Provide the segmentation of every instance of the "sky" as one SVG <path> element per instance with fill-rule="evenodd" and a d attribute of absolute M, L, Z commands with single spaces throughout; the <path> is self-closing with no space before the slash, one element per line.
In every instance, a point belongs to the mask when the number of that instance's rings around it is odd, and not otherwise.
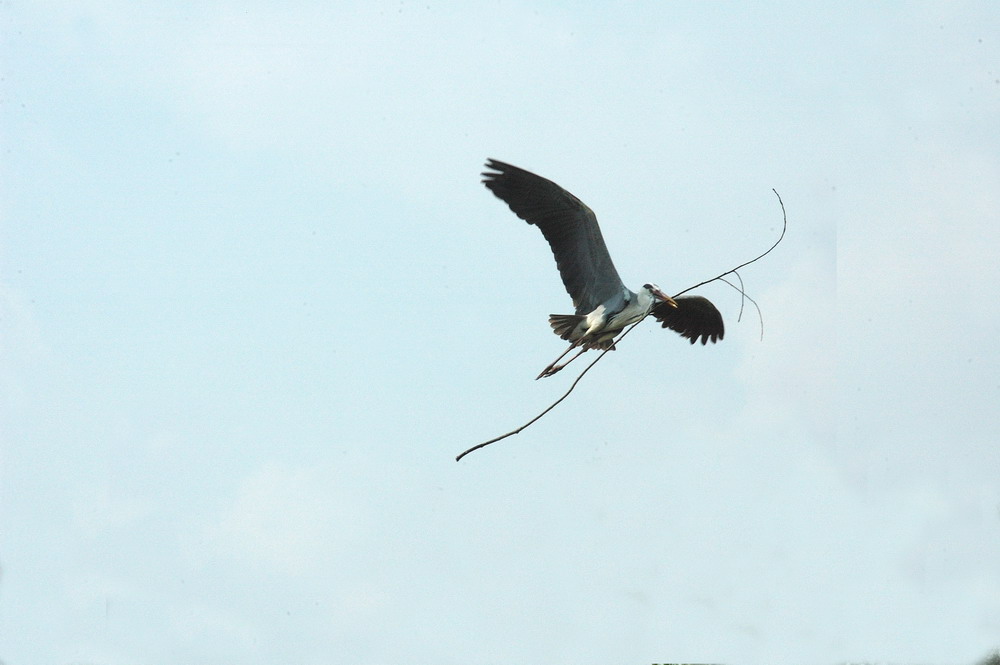
<path fill-rule="evenodd" d="M 0 654 L 3 665 L 209 663 L 778 663 L 975 663 L 1000 646 L 1000 270 L 1000 8 L 990 2 L 804 4 L 484 2 L 134 2 L 41 0 L 0 4 Z M 757 256 L 779 237 L 784 200 L 789 230 L 780 246 L 740 274 L 762 314 L 718 281 L 699 289 L 726 317 L 726 340 L 704 348 L 646 321 L 590 371 L 567 400 L 522 433 L 455 461 L 458 452 L 524 423 L 565 392 L 575 373 L 533 379 L 564 348 L 545 319 L 572 309 L 544 240 L 479 183 L 486 158 L 505 160 L 559 182 L 595 210 L 619 272 L 632 289 L 651 281 L 674 294 Z"/>

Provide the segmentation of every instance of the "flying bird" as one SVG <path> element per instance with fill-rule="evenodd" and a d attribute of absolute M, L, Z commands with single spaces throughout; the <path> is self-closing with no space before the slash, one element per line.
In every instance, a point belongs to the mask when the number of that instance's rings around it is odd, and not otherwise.
<path fill-rule="evenodd" d="M 539 374 L 538 378 L 552 375 L 587 350 L 613 348 L 615 339 L 623 329 L 651 314 L 666 328 L 674 330 L 694 344 L 699 338 L 704 346 L 710 339 L 713 343 L 725 337 L 722 315 L 708 299 L 698 296 L 670 297 L 654 284 L 646 283 L 635 293 L 624 285 L 612 261 L 593 211 L 575 196 L 555 183 L 525 170 L 497 160 L 487 159 L 483 184 L 508 205 L 517 216 L 540 229 L 552 251 L 563 283 L 573 302 L 576 314 L 553 314 L 548 318 L 553 331 L 562 339 L 570 342 L 569 348 Z M 562 365 L 556 364 L 573 349 L 580 349 L 578 354 Z"/>

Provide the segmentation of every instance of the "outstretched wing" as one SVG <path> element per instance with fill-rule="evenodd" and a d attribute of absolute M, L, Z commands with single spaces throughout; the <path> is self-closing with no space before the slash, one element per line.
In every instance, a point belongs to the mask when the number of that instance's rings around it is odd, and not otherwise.
<path fill-rule="evenodd" d="M 654 306 L 651 313 L 665 328 L 669 328 L 689 339 L 693 345 L 700 337 L 703 345 L 710 341 L 715 342 L 724 338 L 724 324 L 721 314 L 709 300 L 700 296 L 682 296 L 675 299 L 677 304 L 676 308 L 661 302 Z"/>
<path fill-rule="evenodd" d="M 540 229 L 551 248 L 564 285 L 572 299 L 577 314 L 586 314 L 615 295 L 620 295 L 624 286 L 614 266 L 603 239 L 595 214 L 576 197 L 553 182 L 517 167 L 499 161 L 488 159 L 485 166 L 493 171 L 483 173 L 483 183 L 499 198 L 504 201 L 517 216 Z"/>

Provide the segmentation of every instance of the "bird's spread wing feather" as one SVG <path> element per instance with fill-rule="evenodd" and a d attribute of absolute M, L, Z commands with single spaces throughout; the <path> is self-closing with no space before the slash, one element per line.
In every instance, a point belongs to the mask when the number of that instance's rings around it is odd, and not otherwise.
<path fill-rule="evenodd" d="M 624 286 L 611 260 L 594 213 L 576 197 L 553 182 L 512 165 L 490 159 L 485 166 L 493 171 L 483 172 L 485 186 L 506 203 L 517 216 L 540 229 L 552 250 L 565 288 L 572 298 L 577 314 L 586 314 L 615 295 L 620 295 Z"/>
<path fill-rule="evenodd" d="M 700 337 L 704 346 L 710 339 L 713 343 L 724 338 L 724 324 L 721 314 L 717 309 L 708 299 L 698 296 L 683 296 L 675 299 L 677 304 L 675 308 L 666 303 L 659 303 L 652 308 L 651 313 L 665 328 L 669 328 L 689 339 L 693 345 Z"/>

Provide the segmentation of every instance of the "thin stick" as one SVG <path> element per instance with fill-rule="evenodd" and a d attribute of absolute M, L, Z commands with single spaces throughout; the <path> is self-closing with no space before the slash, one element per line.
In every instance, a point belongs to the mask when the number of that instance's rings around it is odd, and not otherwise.
<path fill-rule="evenodd" d="M 467 449 L 456 457 L 457 462 L 465 456 L 474 451 L 517 434 L 536 422 L 553 409 L 570 395 L 581 380 L 598 361 L 640 323 L 642 319 L 630 327 L 616 339 L 614 345 L 605 350 L 582 371 L 563 395 L 531 420 L 516 429 Z M 783 202 L 776 190 L 772 189 L 778 199 L 781 206 L 783 217 L 783 227 L 779 237 L 770 248 L 755 258 L 717 276 L 699 283 L 680 292 L 673 297 L 679 296 L 698 287 L 714 281 L 722 281 L 740 292 L 742 297 L 752 302 L 760 315 L 760 308 L 754 300 L 745 294 L 743 287 L 742 279 L 737 271 L 763 258 L 776 248 L 783 238 L 787 229 L 787 217 Z M 723 278 L 730 274 L 735 274 L 740 283 L 739 288 Z M 761 337 L 763 337 L 763 321 L 761 316 Z M 740 318 L 744 307 L 741 299 Z"/>
<path fill-rule="evenodd" d="M 526 423 L 515 429 L 502 435 L 476 445 L 466 450 L 456 457 L 456 461 L 460 461 L 465 456 L 474 451 L 519 433 L 540 419 L 553 409 L 570 395 L 586 373 L 612 349 L 612 346 L 600 353 L 597 358 L 586 367 L 573 382 L 568 390 L 562 396 L 543 411 Z M 627 329 L 615 342 L 616 344 L 641 322 L 640 320 Z"/>
<path fill-rule="evenodd" d="M 758 303 L 743 291 L 742 279 L 740 277 L 740 286 L 738 287 L 727 280 L 727 279 L 721 277 L 716 279 L 718 279 L 741 293 L 741 301 L 744 299 L 749 301 L 753 304 L 757 311 L 760 324 L 761 332 L 760 339 L 763 340 L 764 332 L 763 327 L 763 317 Z M 741 310 L 738 322 L 742 316 L 742 302 L 741 304 Z M 735 273 L 739 277 L 739 273 Z"/>
<path fill-rule="evenodd" d="M 742 277 L 737 270 L 733 272 L 739 282 L 739 287 L 736 287 L 726 280 L 720 277 L 720 280 L 728 284 L 739 291 L 741 295 L 741 304 L 737 319 L 737 323 L 741 321 L 747 296 L 745 292 L 745 286 L 743 282 Z"/>

